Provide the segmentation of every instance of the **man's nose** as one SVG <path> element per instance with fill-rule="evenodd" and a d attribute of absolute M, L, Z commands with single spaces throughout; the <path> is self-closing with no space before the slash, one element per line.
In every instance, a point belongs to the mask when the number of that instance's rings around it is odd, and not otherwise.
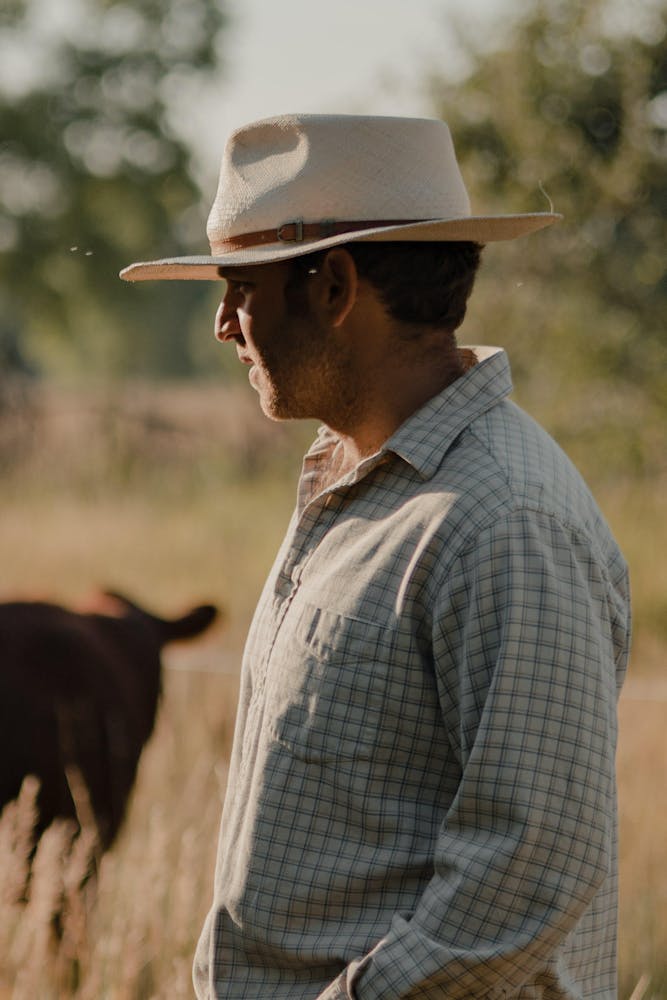
<path fill-rule="evenodd" d="M 241 332 L 233 300 L 234 298 L 233 294 L 228 290 L 225 294 L 217 309 L 214 324 L 214 334 L 216 339 L 220 342 L 225 342 L 240 334 Z"/>

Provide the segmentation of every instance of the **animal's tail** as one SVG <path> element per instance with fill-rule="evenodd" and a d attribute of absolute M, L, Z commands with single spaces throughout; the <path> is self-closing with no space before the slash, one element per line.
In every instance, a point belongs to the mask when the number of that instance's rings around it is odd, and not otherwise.
<path fill-rule="evenodd" d="M 178 640 L 191 638 L 197 636 L 210 626 L 219 613 L 218 609 L 215 605 L 205 604 L 197 606 L 182 616 L 174 619 L 166 619 L 153 614 L 140 607 L 123 595 L 110 591 L 106 591 L 107 596 L 120 603 L 128 611 L 152 622 L 159 630 L 162 644 Z"/>

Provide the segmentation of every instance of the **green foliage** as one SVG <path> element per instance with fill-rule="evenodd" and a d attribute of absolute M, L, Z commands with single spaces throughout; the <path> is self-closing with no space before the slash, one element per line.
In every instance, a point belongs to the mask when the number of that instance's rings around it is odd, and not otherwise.
<path fill-rule="evenodd" d="M 201 251 L 204 229 L 189 152 L 173 126 L 174 94 L 188 92 L 194 97 L 197 85 L 216 65 L 223 20 L 218 5 L 205 0 L 85 0 L 67 7 L 62 25 L 39 0 L 17 0 L 4 6 L 0 26 L 0 55 L 13 54 L 0 71 L 0 249 L 0 361 L 15 368 L 28 359 L 47 369 L 82 367 L 86 370 L 183 372 L 192 366 L 186 328 L 210 286 L 198 283 L 164 283 L 135 290 L 119 283 L 118 270 L 133 259 Z"/>
<path fill-rule="evenodd" d="M 544 401 L 545 386 L 550 383 L 562 406 L 553 419 L 564 436 L 581 437 L 581 412 L 576 420 L 562 411 L 584 392 L 596 415 L 589 430 L 599 429 L 601 415 L 611 419 L 616 408 L 615 448 L 620 441 L 627 461 L 641 471 L 657 458 L 648 442 L 640 440 L 640 424 L 657 418 L 667 405 L 667 345 L 664 320 L 667 295 L 664 248 L 667 242 L 667 2 L 660 0 L 634 5 L 627 24 L 618 23 L 624 9 L 610 0 L 533 0 L 508 33 L 502 47 L 490 52 L 468 45 L 472 71 L 464 83 L 433 79 L 432 91 L 443 118 L 451 125 L 463 171 L 473 195 L 473 212 L 545 211 L 552 206 L 566 218 L 557 227 L 502 249 L 487 248 L 488 281 L 483 316 L 493 315 L 493 330 L 482 317 L 486 339 L 510 346 L 519 389 Z"/>

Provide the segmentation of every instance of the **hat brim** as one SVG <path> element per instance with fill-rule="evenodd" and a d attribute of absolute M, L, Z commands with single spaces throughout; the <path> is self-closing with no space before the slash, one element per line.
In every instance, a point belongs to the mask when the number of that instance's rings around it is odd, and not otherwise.
<path fill-rule="evenodd" d="M 329 237 L 299 242 L 278 242 L 228 252 L 214 256 L 198 255 L 134 263 L 120 271 L 120 277 L 127 281 L 162 280 L 219 280 L 218 268 L 277 262 L 349 242 L 423 242 L 470 241 L 484 243 L 514 239 L 542 229 L 561 219 L 562 215 L 555 213 L 536 213 L 483 217 L 468 216 L 449 220 L 433 220 L 345 233 Z"/>

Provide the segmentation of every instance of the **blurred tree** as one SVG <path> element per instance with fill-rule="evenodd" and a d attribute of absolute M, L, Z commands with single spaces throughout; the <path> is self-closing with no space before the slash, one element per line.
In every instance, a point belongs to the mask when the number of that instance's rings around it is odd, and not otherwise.
<path fill-rule="evenodd" d="M 530 377 L 539 395 L 549 386 L 571 403 L 581 392 L 583 378 L 590 388 L 580 409 L 569 412 L 569 434 L 581 433 L 583 423 L 599 424 L 601 412 L 615 404 L 623 413 L 626 426 L 617 425 L 639 467 L 663 459 L 632 431 L 648 407 L 654 414 L 667 408 L 667 340 L 665 332 L 667 220 L 667 0 L 643 0 L 630 6 L 609 0 L 532 0 L 509 29 L 501 47 L 484 52 L 462 34 L 472 69 L 463 83 L 435 77 L 429 83 L 438 108 L 451 127 L 476 211 L 544 211 L 552 204 L 566 219 L 543 236 L 532 236 L 529 251 L 523 241 L 487 258 L 493 310 L 484 302 L 486 337 L 511 344 L 518 383 Z M 488 315 L 494 317 L 494 330 L 488 331 Z"/>
<path fill-rule="evenodd" d="M 0 362 L 5 368 L 28 367 L 93 371 L 184 373 L 193 367 L 186 328 L 209 286 L 199 282 L 177 282 L 128 287 L 118 280 L 118 270 L 132 260 L 201 250 L 204 230 L 190 152 L 174 125 L 174 99 L 185 94 L 196 101 L 198 89 L 217 65 L 224 22 L 220 4 L 206 0 L 72 0 L 54 5 L 40 0 L 4 0 L 0 14 Z"/>

